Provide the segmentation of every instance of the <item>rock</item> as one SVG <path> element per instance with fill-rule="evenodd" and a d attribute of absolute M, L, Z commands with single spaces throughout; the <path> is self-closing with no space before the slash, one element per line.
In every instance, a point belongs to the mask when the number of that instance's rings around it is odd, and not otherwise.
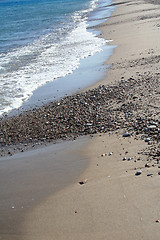
<path fill-rule="evenodd" d="M 142 171 L 140 170 L 136 172 L 135 175 L 137 176 L 142 174 Z"/>
<path fill-rule="evenodd" d="M 80 185 L 82 185 L 86 183 L 87 183 L 88 179 L 86 179 L 84 180 L 79 182 Z"/>
<path fill-rule="evenodd" d="M 149 173 L 149 174 L 146 175 L 148 176 L 153 176 L 153 173 Z"/>
<path fill-rule="evenodd" d="M 150 125 L 149 127 L 148 125 L 148 130 L 153 130 L 157 127 L 154 125 Z"/>
<path fill-rule="evenodd" d="M 123 134 L 123 137 L 130 137 L 131 135 L 131 134 L 127 132 Z"/>
<path fill-rule="evenodd" d="M 123 160 L 124 162 L 126 159 L 126 157 L 124 157 Z"/>
<path fill-rule="evenodd" d="M 10 151 L 8 151 L 8 155 L 12 156 L 12 152 Z"/>
<path fill-rule="evenodd" d="M 157 220 L 154 222 L 159 223 L 160 223 L 160 220 Z"/>
<path fill-rule="evenodd" d="M 105 154 L 101 154 L 101 157 L 107 156 L 107 153 L 103 153 Z"/>
<path fill-rule="evenodd" d="M 157 123 L 155 122 L 150 122 L 151 125 L 157 126 Z"/>
<path fill-rule="evenodd" d="M 149 142 L 150 140 L 150 138 L 146 138 L 145 141 L 145 142 Z"/>
<path fill-rule="evenodd" d="M 145 165 L 145 167 L 149 168 L 150 167 L 151 167 L 147 162 Z"/>

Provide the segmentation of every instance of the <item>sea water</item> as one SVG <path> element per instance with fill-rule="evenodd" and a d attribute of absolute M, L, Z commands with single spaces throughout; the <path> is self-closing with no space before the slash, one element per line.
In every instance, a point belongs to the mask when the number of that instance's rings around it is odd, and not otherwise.
<path fill-rule="evenodd" d="M 59 88 L 64 85 L 68 75 L 72 75 L 76 71 L 84 64 L 82 60 L 92 56 L 94 57 L 98 53 L 104 51 L 104 47 L 107 45 L 107 41 L 98 37 L 98 32 L 87 28 L 92 27 L 104 21 L 103 17 L 109 17 L 114 7 L 106 7 L 112 4 L 112 0 L 0 0 L 0 115 L 14 109 L 18 108 L 31 97 L 36 90 L 45 85 L 60 80 L 59 84 Z M 69 90 L 73 84 L 66 84 Z M 92 59 L 89 64 L 92 65 Z M 81 83 L 84 82 L 82 78 Z"/>

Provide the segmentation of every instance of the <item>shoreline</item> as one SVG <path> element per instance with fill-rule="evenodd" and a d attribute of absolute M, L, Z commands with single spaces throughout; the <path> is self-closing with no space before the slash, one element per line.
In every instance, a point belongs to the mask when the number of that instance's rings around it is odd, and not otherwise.
<path fill-rule="evenodd" d="M 156 40 L 159 33 L 152 27 L 154 23 L 147 21 L 148 12 L 155 11 L 160 7 L 152 7 L 141 2 L 140 11 L 134 11 L 138 5 L 123 5 L 117 9 L 106 23 L 99 26 L 103 31 L 103 35 L 116 39 L 116 44 L 120 43 L 119 46 L 108 61 L 112 66 L 104 80 L 96 84 L 100 84 L 112 83 L 111 87 L 103 86 L 93 90 L 97 86 L 95 85 L 88 91 L 86 97 L 84 92 L 75 96 L 80 96 L 79 102 L 88 103 L 82 105 L 80 113 L 89 105 L 88 111 L 95 115 L 95 111 L 98 116 L 96 121 L 87 121 L 85 128 L 89 135 L 94 133 L 96 127 L 98 126 L 97 134 L 86 148 L 86 154 L 90 161 L 90 165 L 79 178 L 79 180 L 88 179 L 87 183 L 81 186 L 77 183 L 71 185 L 47 199 L 26 214 L 25 220 L 21 226 L 21 237 L 26 240 L 31 239 L 51 239 L 77 239 L 77 237 L 87 240 L 92 238 L 101 239 L 131 239 L 135 238 L 138 240 L 144 238 L 157 240 L 159 235 L 159 227 L 156 221 L 160 218 L 158 210 L 159 208 L 158 201 L 159 197 L 158 190 L 159 186 L 158 165 L 159 156 L 158 147 L 158 142 L 159 132 L 155 129 L 159 129 L 159 94 L 158 96 L 160 75 L 158 73 L 159 52 L 156 44 Z M 135 48 L 133 43 L 136 39 L 132 39 L 132 34 L 129 27 L 132 22 L 133 32 L 138 28 L 134 21 L 129 22 L 128 18 L 125 14 L 129 8 L 135 13 L 129 16 L 132 20 L 136 17 L 140 24 L 140 30 L 150 30 L 155 39 L 153 48 L 148 49 L 152 42 L 148 38 L 146 44 L 142 41 L 145 34 L 138 39 L 141 42 Z M 130 133 L 130 138 L 124 138 L 121 136 L 127 131 Z M 138 178 L 134 174 L 139 170 L 143 172 Z M 148 168 L 143 166 L 147 163 L 154 166 Z M 148 10 L 144 14 L 144 5 Z M 124 157 L 132 159 L 122 161 Z M 96 102 L 93 96 L 97 94 Z M 73 101 L 73 95 L 68 99 Z M 127 27 L 124 29 L 123 21 Z M 113 78 L 119 82 L 113 82 Z M 101 105 L 95 105 L 100 101 Z M 145 142 L 148 137 L 151 140 Z M 144 21 L 138 18 L 143 17 Z M 100 156 L 107 153 L 107 156 Z M 138 16 L 141 11 L 142 16 Z M 94 106 L 89 104 L 94 102 Z M 103 109 L 98 108 L 103 105 Z M 112 153 L 110 158 L 108 153 Z M 146 176 L 150 173 L 154 175 Z M 90 118 L 94 115 L 88 115 Z M 103 124 L 97 124 L 101 121 Z M 104 122 L 107 123 L 104 128 Z"/>
<path fill-rule="evenodd" d="M 100 23 L 106 21 L 101 19 L 101 15 L 105 15 L 110 16 L 114 9 L 114 6 L 110 6 L 110 5 L 103 7 L 103 1 L 104 0 L 100 1 L 101 6 L 98 5 L 95 10 L 93 8 L 93 12 L 89 13 L 88 18 L 86 21 L 86 30 L 90 28 L 92 30 L 87 32 L 91 32 L 94 39 L 100 39 L 97 41 L 101 41 L 101 48 L 100 52 L 97 48 L 97 52 L 92 55 L 92 51 L 87 57 L 80 59 L 79 63 L 79 67 L 72 72 L 63 77 L 60 77 L 52 81 L 48 81 L 43 85 L 34 90 L 32 95 L 26 100 L 22 104 L 19 108 L 12 109 L 8 112 L 4 113 L 0 116 L 13 116 L 35 108 L 38 108 L 42 106 L 51 102 L 57 101 L 65 97 L 65 96 L 72 95 L 79 92 L 87 87 L 92 85 L 103 77 L 105 74 L 106 69 L 103 69 L 102 66 L 104 63 L 113 52 L 114 46 L 109 46 L 106 41 L 106 44 L 104 38 L 103 40 L 99 38 L 100 33 L 97 28 Z M 100 14 L 95 14 L 100 11 Z"/>
<path fill-rule="evenodd" d="M 117 108 L 124 113 L 123 120 L 127 126 L 123 131 L 122 126 L 121 117 L 118 113 L 119 119 L 115 122 L 121 126 L 116 132 L 104 133 L 100 133 L 94 136 L 86 149 L 86 153 L 90 161 L 89 167 L 85 171 L 78 180 L 84 180 L 84 185 L 80 186 L 76 183 L 52 196 L 35 208 L 33 212 L 28 213 L 23 227 L 29 231 L 24 240 L 32 239 L 33 233 L 38 233 L 38 239 L 43 239 L 47 236 L 50 239 L 56 239 L 60 240 L 69 239 L 81 239 L 85 240 L 92 239 L 117 239 L 121 240 L 135 239 L 158 240 L 159 236 L 159 170 L 159 164 L 158 139 L 148 139 L 148 132 L 154 137 L 155 132 L 159 127 L 159 79 L 158 69 L 159 53 L 156 42 L 159 32 L 153 26 L 154 22 L 147 22 L 147 15 L 157 10 L 159 6 L 152 5 L 148 5 L 140 1 L 140 11 L 135 11 L 137 4 L 117 8 L 117 12 L 113 14 L 109 21 L 107 21 L 105 27 L 102 23 L 100 29 L 103 29 L 103 35 L 107 35 L 114 25 L 115 29 L 112 33 L 111 38 L 116 39 L 116 43 L 120 45 L 108 61 L 112 66 L 104 80 L 94 85 L 92 89 L 107 82 L 117 85 L 113 80 L 119 81 L 128 87 L 125 100 L 123 97 L 124 91 L 121 91 L 121 97 L 117 106 L 117 100 L 112 99 L 112 103 L 109 103 L 111 109 L 116 112 Z M 144 21 L 139 30 L 140 35 L 133 48 L 136 38 L 132 39 L 132 28 L 135 32 L 136 21 L 129 21 L 128 27 L 124 28 L 123 21 L 127 24 L 128 17 L 125 18 L 125 12 L 130 9 L 134 10 L 130 17 L 132 20 L 136 17 L 139 22 Z M 146 39 L 147 43 L 144 44 L 143 39 L 146 30 L 155 38 L 153 46 L 150 38 Z M 124 139 L 123 134 L 126 129 L 131 133 L 130 137 Z M 132 109 L 132 104 L 137 107 L 133 112 L 128 112 L 128 108 Z M 40 218 L 38 223 L 34 217 L 34 214 Z M 139 20 L 140 12 L 143 16 L 144 20 Z M 144 7 L 147 8 L 144 16 Z M 126 38 L 125 42 L 121 41 Z M 137 123 L 137 130 L 135 127 Z"/>

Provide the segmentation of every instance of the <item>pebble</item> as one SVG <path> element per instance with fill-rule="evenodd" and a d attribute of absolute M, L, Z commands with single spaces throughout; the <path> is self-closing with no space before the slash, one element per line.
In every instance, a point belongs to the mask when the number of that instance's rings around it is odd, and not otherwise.
<path fill-rule="evenodd" d="M 150 140 L 150 138 L 146 138 L 145 141 L 145 142 L 149 142 Z"/>
<path fill-rule="evenodd" d="M 137 176 L 142 174 L 142 171 L 140 170 L 136 172 L 135 175 Z"/>
<path fill-rule="evenodd" d="M 80 185 L 82 185 L 86 183 L 87 183 L 88 179 L 86 179 L 84 180 L 79 182 Z"/>
<path fill-rule="evenodd" d="M 151 166 L 147 163 L 146 162 L 145 167 L 150 168 Z"/>
<path fill-rule="evenodd" d="M 157 220 L 154 222 L 159 223 L 160 223 L 160 220 Z"/>
<path fill-rule="evenodd" d="M 103 153 L 105 154 L 101 154 L 101 157 L 107 156 L 107 153 Z"/>
<path fill-rule="evenodd" d="M 148 176 L 153 176 L 153 173 L 149 173 L 149 174 L 146 175 Z"/>
<path fill-rule="evenodd" d="M 127 132 L 123 134 L 123 137 L 130 137 L 130 133 Z"/>
<path fill-rule="evenodd" d="M 150 139 L 149 143 L 151 148 L 147 150 L 147 154 L 151 154 L 151 157 L 160 156 L 160 151 L 156 151 L 154 147 L 159 141 L 159 136 L 160 122 L 158 119 L 159 109 L 150 107 L 150 100 L 154 101 L 158 98 L 157 91 L 159 85 L 159 75 L 144 73 L 144 76 L 140 75 L 136 80 L 132 76 L 126 80 L 121 81 L 111 86 L 107 86 L 101 85 L 94 89 L 84 92 L 65 97 L 60 100 L 52 102 L 39 108 L 35 108 L 31 110 L 22 112 L 18 115 L 12 116 L 12 117 L 5 115 L 0 118 L 0 137 L 1 155 L 8 154 L 8 152 L 15 154 L 10 149 L 12 146 L 18 149 L 15 151 L 24 151 L 31 146 L 36 146 L 52 142 L 55 143 L 60 140 L 73 140 L 80 136 L 106 133 L 106 134 L 114 132 L 120 133 L 124 132 L 123 137 L 129 137 L 132 135 L 137 139 Z M 149 96 L 151 90 L 152 92 L 152 97 Z M 135 92 L 137 97 L 133 99 Z"/>

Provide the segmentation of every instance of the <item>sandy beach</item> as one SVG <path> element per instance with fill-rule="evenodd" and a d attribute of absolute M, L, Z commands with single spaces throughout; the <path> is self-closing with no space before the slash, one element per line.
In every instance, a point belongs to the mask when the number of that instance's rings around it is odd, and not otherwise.
<path fill-rule="evenodd" d="M 107 62 L 111 66 L 105 78 L 79 95 L 72 96 L 62 100 L 57 106 L 53 106 L 45 107 L 47 114 L 55 107 L 60 114 L 59 118 L 55 119 L 59 127 L 54 139 L 47 131 L 45 136 L 35 134 L 36 141 L 32 143 L 30 134 L 34 132 L 30 126 L 36 120 L 32 118 L 34 112 L 28 113 L 28 118 L 21 116 L 12 120 L 7 120 L 7 126 L 11 126 L 17 119 L 21 130 L 21 123 L 27 122 L 27 135 L 21 134 L 22 138 L 18 139 L 14 129 L 10 127 L 3 142 L 4 146 L 12 141 L 14 145 L 18 140 L 22 144 L 18 151 L 26 151 L 25 145 L 26 139 L 31 139 L 28 143 L 33 149 L 43 139 L 47 142 L 67 139 L 71 141 L 59 145 L 59 152 L 50 146 L 50 150 L 41 150 L 43 154 L 37 150 L 36 156 L 30 156 L 31 152 L 19 153 L 20 158 L 16 154 L 12 156 L 13 152 L 18 150 L 11 148 L 4 148 L 0 155 L 8 152 L 8 157 L 1 158 L 2 173 L 0 177 L 5 180 L 1 183 L 3 187 L 0 207 L 1 215 L 0 239 L 9 240 L 39 240 L 44 239 L 51 240 L 76 239 L 85 240 L 94 239 L 98 240 L 105 239 L 109 240 L 114 239 L 124 240 L 133 239 L 158 240 L 160 235 L 160 205 L 159 201 L 160 195 L 159 191 L 160 183 L 160 148 L 159 144 L 160 122 L 160 79 L 159 68 L 160 52 L 159 44 L 160 34 L 159 1 L 113 1 L 117 7 L 110 18 L 99 26 L 103 37 L 108 40 L 113 40 L 109 43 L 117 46 L 113 54 Z M 77 125 L 63 113 L 63 109 L 71 116 L 69 112 L 77 104 L 79 112 L 74 119 Z M 12 167 L 8 173 L 11 177 L 7 181 L 7 174 L 12 158 L 20 165 L 19 170 Z M 42 129 L 47 129 L 48 122 L 43 125 L 44 114 L 39 113 Z M 71 127 L 67 132 L 63 132 L 69 121 Z M 53 188 L 62 178 L 63 180 L 57 188 Z M 39 170 L 35 170 L 36 163 L 40 163 Z M 27 166 L 28 172 L 23 173 L 22 169 Z M 77 140 L 73 140 L 82 135 L 88 135 Z M 55 165 L 62 174 L 58 175 Z M 16 191 L 16 197 L 12 192 L 15 187 Z M 55 174 L 55 179 L 52 178 L 52 170 Z M 83 128 L 81 121 L 83 122 L 87 119 Z M 69 108 L 65 107 L 72 101 Z M 62 153 L 53 158 L 58 152 Z M 44 158 L 48 159 L 44 165 Z M 14 180 L 16 186 L 12 187 Z M 32 199 L 38 199 L 33 203 Z M 65 161 L 67 157 L 67 166 Z"/>

